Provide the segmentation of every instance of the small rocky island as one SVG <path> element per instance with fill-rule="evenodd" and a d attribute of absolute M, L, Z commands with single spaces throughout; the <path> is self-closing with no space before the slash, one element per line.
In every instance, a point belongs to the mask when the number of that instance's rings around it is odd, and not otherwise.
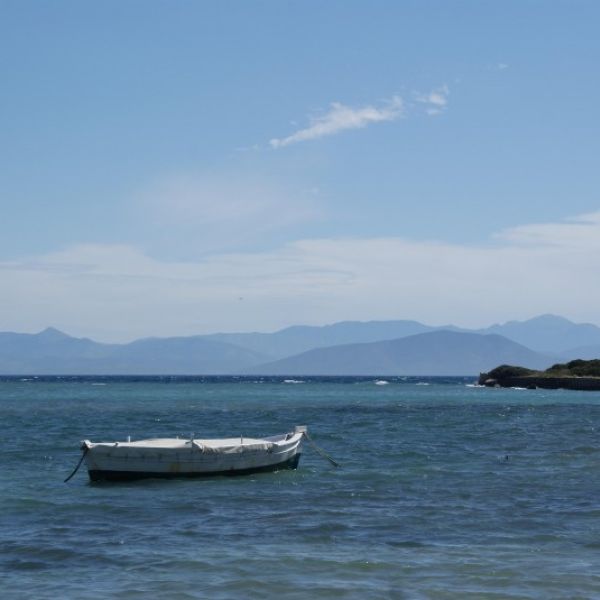
<path fill-rule="evenodd" d="M 600 391 L 600 360 L 583 360 L 577 359 L 564 364 L 556 364 L 544 371 L 538 371 L 516 366 L 502 365 L 487 373 L 480 373 L 479 384 L 491 387 L 519 387 L 531 389 L 541 388 L 548 389 L 564 389 L 594 391 Z"/>

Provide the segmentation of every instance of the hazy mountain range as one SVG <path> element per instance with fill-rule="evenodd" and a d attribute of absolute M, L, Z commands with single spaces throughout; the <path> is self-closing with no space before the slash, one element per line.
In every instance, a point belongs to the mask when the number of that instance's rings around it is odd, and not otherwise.
<path fill-rule="evenodd" d="M 484 371 L 489 364 L 499 365 L 505 363 L 534 365 L 539 369 L 554 361 L 549 357 L 533 351 L 504 337 L 497 335 L 485 335 L 448 331 L 437 331 L 386 341 L 343 345 L 316 349 L 251 369 L 251 373 L 266 373 L 276 375 L 383 375 L 467 375 Z"/>
<path fill-rule="evenodd" d="M 474 375 L 503 363 L 516 364 L 536 369 L 548 367 L 555 362 L 575 358 L 600 358 L 600 328 L 591 324 L 576 324 L 562 317 L 544 315 L 522 322 L 514 321 L 477 330 L 467 330 L 452 326 L 433 327 L 414 321 L 342 322 L 321 327 L 293 326 L 274 333 L 231 333 L 183 337 L 142 339 L 126 344 L 104 344 L 85 338 L 75 338 L 50 327 L 38 334 L 0 333 L 0 374 L 140 374 L 265 374 L 298 375 Z"/>

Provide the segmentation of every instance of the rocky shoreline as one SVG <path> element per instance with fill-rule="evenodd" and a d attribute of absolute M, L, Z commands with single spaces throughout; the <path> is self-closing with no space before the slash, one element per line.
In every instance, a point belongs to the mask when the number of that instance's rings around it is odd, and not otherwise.
<path fill-rule="evenodd" d="M 516 366 L 502 365 L 487 373 L 480 373 L 479 384 L 489 387 L 517 387 L 531 389 L 541 388 L 546 389 L 562 389 L 592 391 L 600 391 L 600 360 L 575 360 L 565 364 L 557 364 L 544 371 L 536 371 Z"/>
<path fill-rule="evenodd" d="M 517 387 L 531 389 L 535 389 L 539 388 L 546 389 L 564 389 L 590 391 L 600 391 L 600 378 L 594 377 L 509 377 L 497 379 L 493 378 L 484 378 L 480 377 L 479 384 L 489 387 Z"/>

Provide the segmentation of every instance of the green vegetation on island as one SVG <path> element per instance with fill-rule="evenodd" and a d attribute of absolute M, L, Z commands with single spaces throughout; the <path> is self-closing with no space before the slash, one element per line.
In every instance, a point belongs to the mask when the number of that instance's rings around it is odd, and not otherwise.
<path fill-rule="evenodd" d="M 600 359 L 588 360 L 576 359 L 564 364 L 555 364 L 544 372 L 549 376 L 564 377 L 600 377 Z"/>

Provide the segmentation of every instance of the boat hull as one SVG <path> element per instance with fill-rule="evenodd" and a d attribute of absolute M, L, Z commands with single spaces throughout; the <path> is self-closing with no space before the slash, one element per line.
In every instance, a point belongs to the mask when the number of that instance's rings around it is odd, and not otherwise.
<path fill-rule="evenodd" d="M 120 471 L 93 469 L 88 470 L 90 480 L 94 482 L 107 481 L 133 481 L 142 479 L 157 478 L 163 479 L 186 478 L 205 478 L 219 476 L 235 476 L 269 472 L 288 469 L 297 469 L 299 462 L 302 453 L 298 453 L 281 463 L 243 468 L 232 468 L 227 470 L 213 471 L 167 472 L 163 471 Z"/>

